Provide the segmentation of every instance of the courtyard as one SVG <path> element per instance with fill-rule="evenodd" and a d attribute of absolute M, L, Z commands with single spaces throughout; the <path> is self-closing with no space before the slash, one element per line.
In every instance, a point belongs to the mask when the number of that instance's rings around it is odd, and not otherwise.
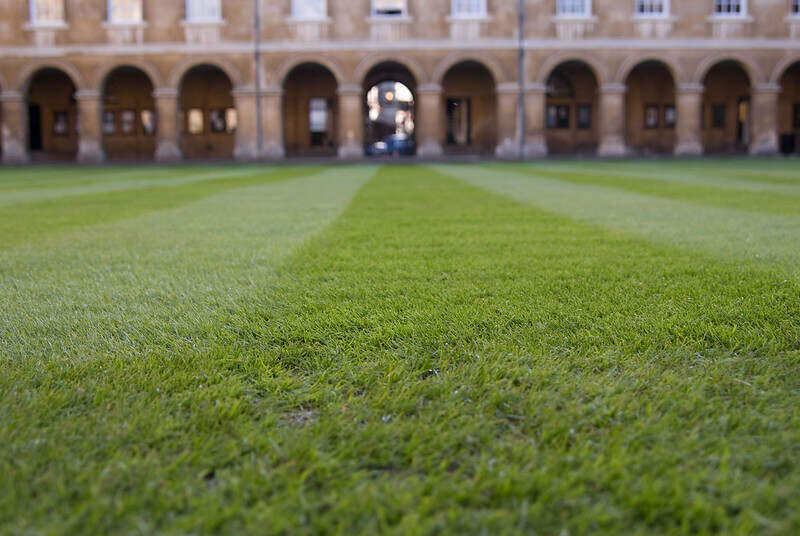
<path fill-rule="evenodd" d="M 788 534 L 800 532 L 800 160 L 730 158 L 675 160 L 556 160 L 525 163 L 309 165 L 51 166 L 0 169 L 0 439 L 0 534 L 397 533 L 673 534 L 677 533 Z"/>

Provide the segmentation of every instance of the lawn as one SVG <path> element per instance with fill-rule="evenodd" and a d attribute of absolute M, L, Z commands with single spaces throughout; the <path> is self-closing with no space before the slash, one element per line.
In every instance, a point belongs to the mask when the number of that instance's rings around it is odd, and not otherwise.
<path fill-rule="evenodd" d="M 0 170 L 0 534 L 511 534 L 798 534 L 800 524 L 800 160 L 734 159 L 671 161 L 547 161 L 525 164 L 477 164 L 325 166 L 42 167 Z"/>

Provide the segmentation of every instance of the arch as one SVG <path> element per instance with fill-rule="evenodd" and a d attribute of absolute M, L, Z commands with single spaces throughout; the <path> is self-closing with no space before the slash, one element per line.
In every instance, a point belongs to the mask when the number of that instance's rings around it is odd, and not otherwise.
<path fill-rule="evenodd" d="M 400 65 L 407 69 L 412 75 L 418 85 L 425 83 L 425 72 L 421 65 L 415 60 L 409 57 L 405 57 L 388 54 L 376 54 L 364 58 L 357 66 L 354 73 L 355 80 L 358 85 L 362 85 L 367 75 L 376 67 L 383 63 L 395 63 Z"/>
<path fill-rule="evenodd" d="M 155 66 L 151 63 L 144 60 L 133 59 L 133 60 L 118 61 L 114 60 L 103 63 L 96 71 L 91 84 L 102 92 L 105 84 L 111 74 L 118 69 L 126 67 L 135 68 L 146 74 L 155 88 L 163 87 L 163 78 Z"/>
<path fill-rule="evenodd" d="M 626 83 L 627 79 L 634 70 L 642 64 L 652 62 L 662 64 L 671 74 L 676 85 L 685 79 L 682 70 L 674 59 L 647 54 L 638 56 L 631 56 L 625 59 L 618 70 L 614 80 L 615 83 L 622 84 Z"/>
<path fill-rule="evenodd" d="M 624 98 L 625 102 L 625 137 L 628 148 L 635 154 L 670 154 L 674 152 L 676 137 L 676 91 L 677 83 L 674 72 L 669 65 L 658 59 L 647 59 L 638 62 L 628 70 L 622 81 L 626 90 Z"/>
<path fill-rule="evenodd" d="M 337 130 L 339 111 L 337 92 L 339 82 L 336 76 L 327 66 L 315 61 L 303 61 L 293 66 L 282 78 L 282 98 L 284 146 L 286 156 L 333 156 L 337 154 L 338 144 L 338 134 Z"/>
<path fill-rule="evenodd" d="M 168 79 L 168 88 L 178 89 L 186 74 L 193 69 L 205 65 L 215 67 L 224 72 L 231 82 L 234 88 L 242 85 L 243 81 L 241 74 L 235 66 L 230 62 L 226 60 L 190 57 L 178 63 L 172 70 Z"/>
<path fill-rule="evenodd" d="M 61 71 L 69 77 L 77 90 L 87 89 L 83 77 L 75 66 L 68 62 L 60 60 L 45 60 L 38 62 L 34 62 L 25 66 L 18 75 L 17 86 L 21 93 L 26 93 L 30 82 L 36 73 L 44 69 L 55 69 Z"/>
<path fill-rule="evenodd" d="M 495 85 L 506 81 L 506 76 L 504 70 L 496 60 L 490 56 L 482 53 L 457 52 L 449 55 L 439 62 L 435 69 L 432 77 L 432 81 L 437 84 L 441 84 L 446 74 L 451 68 L 460 63 L 471 61 L 480 64 L 489 71 L 494 79 Z"/>
<path fill-rule="evenodd" d="M 602 86 L 608 82 L 607 70 L 604 62 L 594 56 L 587 54 L 578 54 L 571 52 L 551 56 L 541 65 L 536 80 L 536 84 L 545 85 L 548 79 L 554 70 L 562 64 L 570 62 L 578 62 L 586 64 L 593 73 L 597 81 L 598 85 Z"/>
<path fill-rule="evenodd" d="M 692 79 L 692 83 L 697 84 L 703 84 L 708 72 L 715 66 L 720 63 L 730 61 L 738 63 L 747 75 L 752 86 L 761 83 L 763 79 L 762 73 L 757 65 L 746 58 L 738 54 L 720 53 L 705 58 L 701 61 L 696 70 Z"/>
<path fill-rule="evenodd" d="M 800 55 L 792 54 L 783 58 L 777 63 L 770 76 L 769 83 L 773 85 L 778 85 L 786 72 L 797 63 L 800 63 Z"/>
<path fill-rule="evenodd" d="M 308 54 L 291 58 L 283 63 L 276 72 L 275 76 L 274 85 L 282 87 L 285 83 L 287 78 L 293 70 L 305 64 L 317 64 L 327 69 L 334 77 L 338 85 L 344 84 L 344 76 L 341 67 L 333 60 L 325 57 Z"/>

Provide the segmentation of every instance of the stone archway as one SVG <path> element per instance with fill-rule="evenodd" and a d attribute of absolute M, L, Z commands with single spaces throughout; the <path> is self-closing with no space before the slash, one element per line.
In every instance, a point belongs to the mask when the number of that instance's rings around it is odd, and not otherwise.
<path fill-rule="evenodd" d="M 443 107 L 444 113 L 444 151 L 451 154 L 493 154 L 497 145 L 497 105 L 496 82 L 490 70 L 483 64 L 473 60 L 465 60 L 451 66 L 442 76 Z"/>
<path fill-rule="evenodd" d="M 704 87 L 701 124 L 703 145 L 705 153 L 740 153 L 747 152 L 751 139 L 751 81 L 747 71 L 740 63 L 734 60 L 724 60 L 710 67 L 703 80 Z"/>
<path fill-rule="evenodd" d="M 333 156 L 337 154 L 338 144 L 338 103 L 337 94 L 338 84 L 335 75 L 326 67 L 318 63 L 308 62 L 295 66 L 286 76 L 283 82 L 283 113 L 285 149 L 287 156 Z"/>
<path fill-rule="evenodd" d="M 677 115 L 674 78 L 669 68 L 664 63 L 657 60 L 649 60 L 638 64 L 630 71 L 625 80 L 626 88 L 626 142 L 628 147 L 636 153 L 645 154 L 672 154 L 675 148 Z"/>
<path fill-rule="evenodd" d="M 156 138 L 157 120 L 153 95 L 154 87 L 150 77 L 138 67 L 128 66 L 119 66 L 108 73 L 102 85 L 102 94 L 103 108 L 101 118 L 101 127 L 104 153 L 109 159 L 144 160 L 153 160 L 156 147 Z"/>
<path fill-rule="evenodd" d="M 77 84 L 65 71 L 54 67 L 44 67 L 32 73 L 26 85 L 25 96 L 27 123 L 27 149 L 34 160 L 47 161 L 70 161 L 76 158 L 78 151 L 78 107 L 76 99 Z"/>
<path fill-rule="evenodd" d="M 546 84 L 545 125 L 545 136 L 548 152 L 552 154 L 596 154 L 600 139 L 598 121 L 599 113 L 599 82 L 592 68 L 587 64 L 578 60 L 570 60 L 555 67 L 548 76 Z"/>
<path fill-rule="evenodd" d="M 213 159 L 233 157 L 235 144 L 235 133 L 238 126 L 238 113 L 236 109 L 232 92 L 233 84 L 228 75 L 218 66 L 207 64 L 202 64 L 193 67 L 186 72 L 181 80 L 179 92 L 179 101 L 181 138 L 181 151 L 185 159 Z"/>
<path fill-rule="evenodd" d="M 405 65 L 395 61 L 385 61 L 374 66 L 367 72 L 362 81 L 364 113 L 364 145 L 366 154 L 374 156 L 393 155 L 410 156 L 416 154 L 416 121 L 417 81 L 411 70 Z"/>

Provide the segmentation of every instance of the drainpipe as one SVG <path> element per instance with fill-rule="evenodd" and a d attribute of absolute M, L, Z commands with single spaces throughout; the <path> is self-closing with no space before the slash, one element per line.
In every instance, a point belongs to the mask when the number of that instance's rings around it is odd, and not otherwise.
<path fill-rule="evenodd" d="M 518 83 L 519 87 L 518 110 L 518 124 L 519 152 L 518 156 L 520 160 L 524 160 L 525 134 L 525 96 L 524 92 L 525 86 L 525 46 L 524 39 L 525 11 L 524 0 L 518 0 Z"/>
<path fill-rule="evenodd" d="M 254 0 L 254 51 L 255 73 L 256 112 L 256 117 L 257 123 L 256 127 L 257 141 L 257 158 L 261 157 L 263 150 L 262 113 L 261 84 L 261 57 L 260 46 L 261 34 L 260 7 L 260 0 Z"/>

